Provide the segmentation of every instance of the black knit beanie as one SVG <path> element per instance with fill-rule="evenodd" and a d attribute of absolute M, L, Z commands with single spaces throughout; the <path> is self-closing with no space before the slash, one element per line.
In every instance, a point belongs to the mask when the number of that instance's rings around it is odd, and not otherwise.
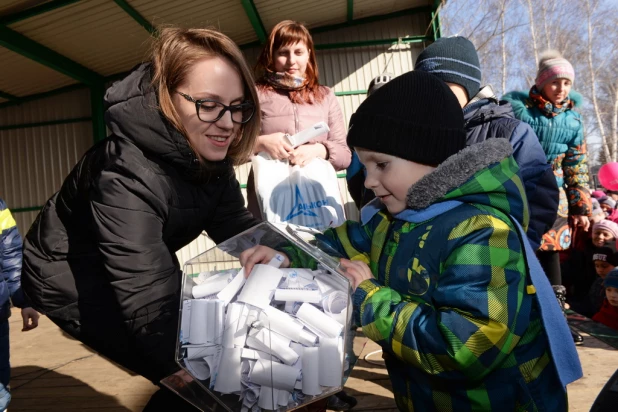
<path fill-rule="evenodd" d="M 395 78 L 381 87 L 365 100 L 351 117 L 347 140 L 348 145 L 391 155 L 419 163 L 436 166 L 466 146 L 463 112 L 456 97 L 446 84 L 433 75 L 419 71 L 412 71 Z"/>
<path fill-rule="evenodd" d="M 472 99 L 479 91 L 481 83 L 481 72 L 479 59 L 474 45 L 466 37 L 447 37 L 439 39 L 422 51 L 418 57 L 415 64 L 414 70 L 419 70 L 431 73 L 440 78 L 442 81 L 452 83 L 462 86 L 468 92 L 468 100 Z"/>

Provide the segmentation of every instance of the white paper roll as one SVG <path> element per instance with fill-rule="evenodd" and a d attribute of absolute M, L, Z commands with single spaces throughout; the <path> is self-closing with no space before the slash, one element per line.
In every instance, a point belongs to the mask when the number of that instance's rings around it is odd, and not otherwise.
<path fill-rule="evenodd" d="M 279 394 L 278 403 L 279 406 L 287 406 L 289 402 L 290 396 L 291 398 L 291 393 L 285 390 L 279 390 Z"/>
<path fill-rule="evenodd" d="M 305 329 L 303 329 L 300 333 L 298 342 L 299 342 L 306 346 L 315 346 L 317 342 L 318 338 L 318 336 L 311 332 Z"/>
<path fill-rule="evenodd" d="M 267 353 L 273 355 L 282 360 L 285 364 L 290 365 L 294 364 L 300 356 L 290 348 L 290 340 L 287 339 L 265 328 L 257 330 L 255 329 L 250 330 L 247 339 L 247 346 Z"/>
<path fill-rule="evenodd" d="M 265 386 L 261 386 L 259 398 L 258 402 L 258 406 L 262 409 L 273 410 L 278 408 L 278 390 L 276 389 Z"/>
<path fill-rule="evenodd" d="M 284 302 L 301 302 L 316 303 L 320 303 L 322 296 L 319 290 L 290 289 L 275 289 L 274 300 Z"/>
<path fill-rule="evenodd" d="M 193 376 L 199 380 L 205 380 L 209 379 L 211 374 L 210 369 L 208 365 L 205 361 L 201 360 L 186 360 L 185 363 L 186 366 Z"/>
<path fill-rule="evenodd" d="M 318 347 L 319 359 L 319 383 L 320 385 L 329 387 L 342 385 L 342 361 L 339 350 L 339 338 L 322 338 Z"/>
<path fill-rule="evenodd" d="M 348 305 L 348 295 L 343 292 L 333 292 L 327 296 L 324 300 L 322 304 L 324 311 L 328 316 L 334 319 L 341 324 L 345 325 L 347 323 Z"/>
<path fill-rule="evenodd" d="M 207 343 L 208 335 L 207 325 L 208 302 L 207 300 L 201 300 L 197 299 L 191 301 L 190 326 L 189 342 L 196 344 L 203 344 Z"/>
<path fill-rule="evenodd" d="M 299 323 L 289 315 L 269 305 L 260 315 L 260 319 L 263 323 L 264 327 L 276 332 L 285 337 L 291 340 L 298 342 L 300 341 L 300 335 L 303 329 L 303 325 Z"/>
<path fill-rule="evenodd" d="M 275 362 L 263 359 L 257 359 L 250 373 L 250 379 L 252 383 L 265 386 L 292 391 L 299 376 L 299 370 L 290 366 Z"/>
<path fill-rule="evenodd" d="M 233 393 L 240 393 L 241 389 L 241 348 L 224 348 L 222 353 L 219 367 L 214 389 L 215 391 L 226 394 Z"/>
<path fill-rule="evenodd" d="M 235 341 L 235 336 L 237 332 L 238 328 L 238 323 L 241 316 L 244 305 L 239 303 L 233 303 L 228 306 L 225 318 L 223 337 L 223 341 L 222 344 L 224 348 L 233 348 Z"/>
<path fill-rule="evenodd" d="M 340 335 L 343 329 L 343 325 L 330 317 L 309 303 L 303 303 L 297 313 L 297 317 L 307 324 L 313 330 L 319 331 L 321 335 L 332 338 L 337 337 Z"/>
<path fill-rule="evenodd" d="M 189 342 L 190 335 L 191 313 L 191 304 L 192 300 L 183 300 L 182 309 L 182 314 L 180 335 L 179 339 L 181 343 L 185 343 Z"/>
<path fill-rule="evenodd" d="M 275 290 L 278 286 L 284 273 L 278 269 L 267 265 L 259 264 L 254 266 L 237 300 L 257 307 L 263 309 L 269 306 Z"/>
<path fill-rule="evenodd" d="M 241 269 L 237 274 L 217 295 L 217 299 L 222 300 L 226 306 L 229 304 L 238 293 L 245 283 L 244 269 Z"/>
<path fill-rule="evenodd" d="M 192 294 L 195 299 L 199 299 L 208 296 L 218 293 L 222 290 L 228 285 L 229 281 L 229 272 L 221 275 L 215 275 L 207 279 L 202 283 L 193 287 L 192 290 Z"/>
<path fill-rule="evenodd" d="M 317 347 L 307 347 L 303 349 L 302 362 L 302 392 L 307 395 L 318 395 L 322 393 L 322 391 L 319 385 L 319 352 Z"/>
<path fill-rule="evenodd" d="M 191 360 L 198 359 L 204 360 L 202 359 L 208 356 L 215 355 L 219 349 L 216 345 L 211 346 L 187 347 L 187 359 Z"/>

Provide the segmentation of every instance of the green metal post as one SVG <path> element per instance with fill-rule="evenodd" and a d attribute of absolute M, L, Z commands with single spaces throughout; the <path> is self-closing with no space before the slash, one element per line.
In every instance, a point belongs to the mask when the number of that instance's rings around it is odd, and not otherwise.
<path fill-rule="evenodd" d="M 100 83 L 90 87 L 91 101 L 91 113 L 93 128 L 93 139 L 94 143 L 104 139 L 107 133 L 104 118 L 104 102 L 103 102 L 105 91 L 104 83 Z"/>
<path fill-rule="evenodd" d="M 125 0 L 114 0 L 114 2 L 126 12 L 130 16 L 138 23 L 148 31 L 152 36 L 157 36 L 157 29 L 146 19 L 134 8 Z"/>
<path fill-rule="evenodd" d="M 349 22 L 353 21 L 354 17 L 354 0 L 348 0 L 347 3 L 347 22 Z"/>
<path fill-rule="evenodd" d="M 266 42 L 267 37 L 267 33 L 259 15 L 258 11 L 253 1 L 254 0 L 241 0 L 242 5 L 250 21 L 259 40 L 262 44 Z"/>
<path fill-rule="evenodd" d="M 59 72 L 76 80 L 89 85 L 97 84 L 103 80 L 102 76 L 80 64 L 54 51 L 5 26 L 0 26 L 0 45 L 12 51 L 24 56 Z"/>
<path fill-rule="evenodd" d="M 54 0 L 32 7 L 26 9 L 6 16 L 0 17 L 0 25 L 8 25 L 16 23 L 56 9 L 60 8 L 76 3 L 81 0 Z"/>
<path fill-rule="evenodd" d="M 398 39 L 394 38 L 388 39 L 381 39 L 361 41 L 352 42 L 336 43 L 328 43 L 315 45 L 315 50 L 324 50 L 344 48 L 359 47 L 373 46 L 382 45 L 389 45 L 396 44 L 400 42 L 404 44 L 413 43 L 419 43 L 433 40 L 433 37 L 429 36 L 415 36 L 411 37 Z"/>

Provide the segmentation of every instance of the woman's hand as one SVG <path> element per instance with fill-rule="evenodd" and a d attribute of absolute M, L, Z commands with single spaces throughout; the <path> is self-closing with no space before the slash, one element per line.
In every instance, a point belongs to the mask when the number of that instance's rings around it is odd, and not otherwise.
<path fill-rule="evenodd" d="M 28 331 L 34 329 L 38 326 L 38 321 L 40 316 L 38 312 L 34 309 L 29 307 L 30 308 L 25 308 L 21 309 L 21 314 L 23 322 L 23 326 L 22 331 Z"/>
<path fill-rule="evenodd" d="M 341 259 L 340 261 L 341 265 L 345 271 L 344 273 L 345 277 L 349 279 L 354 293 L 360 283 L 364 281 L 364 280 L 373 279 L 374 277 L 368 265 L 361 261 L 353 261 L 346 259 Z"/>
<path fill-rule="evenodd" d="M 284 254 L 265 246 L 259 245 L 246 250 L 240 254 L 240 262 L 244 269 L 245 277 L 248 277 L 253 268 L 257 264 L 267 264 L 278 254 L 284 257 L 284 261 L 280 267 L 284 268 L 289 267 L 290 263 L 289 258 Z"/>
<path fill-rule="evenodd" d="M 574 215 L 573 218 L 573 222 L 575 226 L 579 226 L 583 228 L 583 230 L 587 232 L 589 229 L 590 225 L 590 221 L 589 217 L 580 215 Z"/>
<path fill-rule="evenodd" d="M 280 132 L 267 135 L 262 135 L 258 137 L 258 143 L 256 146 L 256 152 L 266 152 L 272 159 L 288 159 L 294 150 L 285 136 L 285 134 Z"/>
<path fill-rule="evenodd" d="M 319 143 L 315 143 L 311 144 L 307 144 L 297 147 L 293 152 L 289 158 L 290 163 L 294 165 L 298 165 L 303 167 L 315 158 L 319 158 L 326 159 L 328 153 L 326 148 L 323 144 Z"/>

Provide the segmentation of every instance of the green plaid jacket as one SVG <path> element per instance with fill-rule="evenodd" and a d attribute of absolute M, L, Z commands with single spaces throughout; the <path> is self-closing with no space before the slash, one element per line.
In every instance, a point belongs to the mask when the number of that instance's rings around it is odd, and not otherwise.
<path fill-rule="evenodd" d="M 379 344 L 387 355 L 386 363 L 399 409 L 405 411 L 480 411 L 499 410 L 534 411 L 538 410 L 559 411 L 566 410 L 566 393 L 559 381 L 549 353 L 547 340 L 533 294 L 535 290 L 526 274 L 526 265 L 518 232 L 507 215 L 514 217 L 525 226 L 527 222 L 527 203 L 515 160 L 510 157 L 477 172 L 465 184 L 449 192 L 429 207 L 431 218 L 417 223 L 401 218 L 394 218 L 385 211 L 376 212 L 365 224 L 349 221 L 337 228 L 328 230 L 321 239 L 352 260 L 362 260 L 370 266 L 375 278 L 361 283 L 353 296 L 356 319 L 368 337 Z M 300 253 L 291 257 L 294 265 L 307 265 Z M 449 200 L 456 200 L 464 204 L 448 209 Z"/>

